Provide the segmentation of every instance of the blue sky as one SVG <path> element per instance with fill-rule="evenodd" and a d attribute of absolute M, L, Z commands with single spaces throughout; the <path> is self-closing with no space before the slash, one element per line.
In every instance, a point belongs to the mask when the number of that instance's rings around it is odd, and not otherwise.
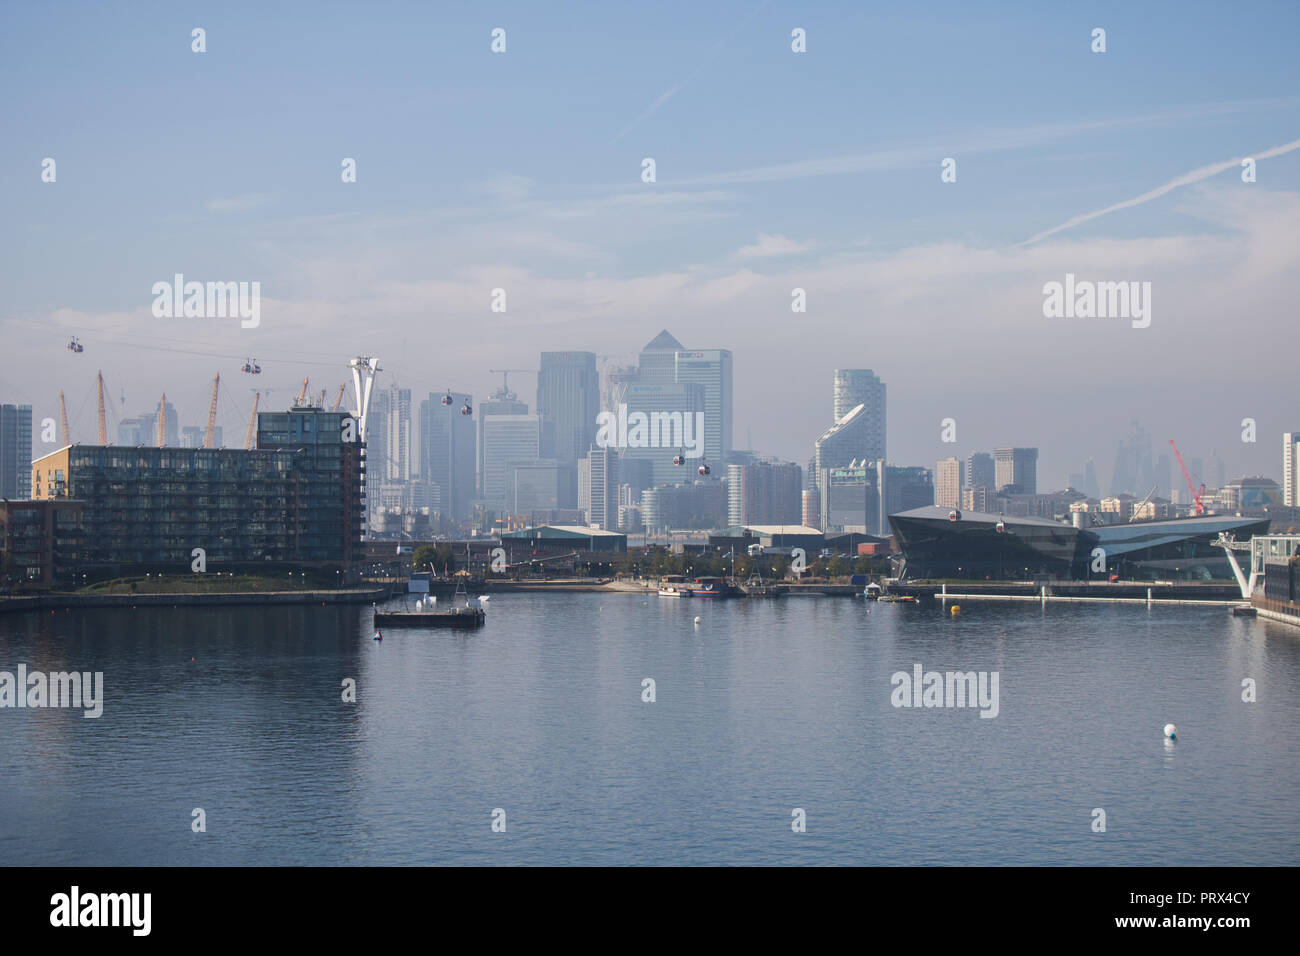
<path fill-rule="evenodd" d="M 1299 4 L 1009 3 L 899 5 L 726 3 L 292 4 L 111 3 L 8 5 L 0 12 L 0 216 L 0 335 L 13 362 L 0 377 L 0 399 L 33 401 L 48 415 L 59 386 L 80 397 L 99 366 L 136 415 L 166 389 L 188 424 L 202 422 L 202 381 L 217 371 L 242 390 L 233 354 L 261 357 L 265 383 L 288 387 L 307 374 L 334 393 L 348 355 L 374 353 L 405 386 L 489 391 L 494 367 L 535 367 L 540 349 L 580 348 L 626 357 L 666 326 L 689 347 L 730 347 L 736 354 L 736 442 L 805 462 L 829 415 L 833 367 L 872 367 L 890 384 L 890 458 L 912 464 L 1003 443 L 1040 444 L 1042 483 L 1058 486 L 1092 454 L 1105 481 L 1115 438 L 1133 418 L 1195 455 L 1222 454 L 1232 472 L 1276 473 L 1281 430 L 1300 426 L 1294 395 L 1300 150 L 1260 161 L 1253 185 L 1230 169 L 1025 245 L 1030 236 L 1145 193 L 1205 166 L 1300 140 Z M 1040 288 L 1070 271 L 1104 280 L 1153 280 L 1156 312 L 1150 329 L 1044 320 Z M 262 282 L 263 326 L 152 318 L 150 286 L 181 271 L 189 278 Z M 1228 342 L 1246 349 L 1231 365 L 1257 370 L 1231 389 L 1220 375 Z M 233 393 L 222 424 L 240 435 L 247 396 Z M 939 418 L 958 417 L 958 446 L 938 445 Z M 1258 419 L 1260 446 L 1241 445 L 1239 421 Z M 809 314 L 790 314 L 789 289 L 807 288 Z M 487 311 L 493 287 L 511 296 L 506 317 Z M 357 159 L 358 183 L 340 183 L 341 158 Z M 491 28 L 507 30 L 507 54 L 489 52 Z M 40 160 L 57 159 L 58 183 L 40 182 Z M 955 157 L 959 181 L 940 183 L 939 162 Z M 790 52 L 791 28 L 806 29 L 808 53 Z M 641 159 L 655 157 L 658 182 L 640 182 Z M 190 52 L 190 30 L 207 30 L 207 53 Z M 1090 52 L 1092 28 L 1107 30 L 1107 53 Z M 79 333 L 90 353 L 74 357 L 61 346 Z M 511 382 L 531 401 L 530 379 Z"/>

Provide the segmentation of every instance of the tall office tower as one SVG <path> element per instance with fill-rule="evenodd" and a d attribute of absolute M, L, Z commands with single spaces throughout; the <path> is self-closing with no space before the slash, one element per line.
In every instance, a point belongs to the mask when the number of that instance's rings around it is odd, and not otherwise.
<path fill-rule="evenodd" d="M 31 497 L 32 450 L 32 406 L 4 404 L 0 406 L 0 498 L 15 499 L 26 499 Z"/>
<path fill-rule="evenodd" d="M 411 390 L 393 385 L 383 390 L 386 413 L 383 425 L 385 435 L 383 469 L 377 477 L 390 481 L 409 481 L 416 469 L 412 448 L 412 407 Z M 378 460 L 368 457 L 368 468 L 374 468 Z M 373 435 L 374 427 L 368 422 L 368 432 Z"/>
<path fill-rule="evenodd" d="M 149 415 L 140 417 L 123 419 L 119 422 L 116 445 L 128 447 L 136 447 L 147 443 L 151 419 Z M 155 429 L 155 444 L 156 442 L 156 427 Z"/>
<path fill-rule="evenodd" d="M 942 508 L 958 509 L 961 505 L 961 492 L 964 485 L 965 463 L 954 456 L 938 461 L 935 474 L 934 504 Z"/>
<path fill-rule="evenodd" d="M 422 480 L 438 487 L 439 505 L 442 515 L 454 523 L 471 516 L 471 503 L 475 495 L 476 431 L 473 417 L 461 413 L 465 405 L 473 405 L 469 394 L 453 394 L 451 403 L 443 406 L 444 394 L 432 394 L 420 403 L 418 417 L 419 472 Z"/>
<path fill-rule="evenodd" d="M 1152 457 L 1152 448 L 1150 436 L 1137 422 L 1132 422 L 1132 432 L 1118 443 L 1110 490 L 1112 496 L 1127 492 L 1143 497 L 1156 481 Z"/>
<path fill-rule="evenodd" d="M 643 386 L 666 385 L 697 385 L 702 388 L 703 402 L 701 409 L 705 414 L 704 458 L 722 467 L 733 447 L 733 359 L 730 350 L 693 350 L 685 348 L 665 329 L 640 352 L 636 383 Z M 609 410 L 615 410 L 618 402 L 615 398 Z"/>
<path fill-rule="evenodd" d="M 643 348 L 639 356 L 637 370 L 637 381 L 643 384 L 673 384 L 676 380 L 675 374 L 676 354 L 685 348 L 667 330 L 663 330 Z"/>
<path fill-rule="evenodd" d="M 848 467 L 858 461 L 884 458 L 884 437 L 882 424 L 871 415 L 866 405 L 859 404 L 849 411 L 819 437 L 815 444 L 815 466 L 818 476 L 825 468 Z"/>
<path fill-rule="evenodd" d="M 709 463 L 707 454 L 695 458 L 691 445 L 701 447 L 700 425 L 704 419 L 705 389 L 697 384 L 625 384 L 615 393 L 616 405 L 614 412 L 620 423 L 611 436 L 613 446 L 620 452 L 625 466 L 630 470 L 648 467 L 650 480 L 648 487 L 695 480 L 700 463 Z M 635 428 L 642 415 L 647 424 L 643 435 Z M 684 458 L 683 465 L 674 465 L 673 460 L 680 452 Z M 685 442 L 689 426 L 691 443 Z M 721 463 L 713 462 L 709 466 L 721 468 Z"/>
<path fill-rule="evenodd" d="M 618 525 L 619 456 L 615 448 L 609 447 L 600 448 L 592 445 L 580 463 L 579 508 L 586 512 L 588 525 L 605 530 L 616 530 Z"/>
<path fill-rule="evenodd" d="M 871 458 L 886 458 L 886 446 L 887 398 L 885 385 L 870 369 L 836 369 L 834 375 L 834 421 L 838 421 L 859 405 L 865 406 L 864 414 L 871 423 L 870 432 L 876 442 L 868 452 Z"/>
<path fill-rule="evenodd" d="M 821 528 L 820 513 L 820 497 L 817 489 L 804 488 L 801 492 L 801 523 L 806 527 Z"/>
<path fill-rule="evenodd" d="M 364 453 L 366 479 L 377 489 L 380 483 L 386 480 L 387 472 L 389 437 L 388 422 L 392 399 L 392 389 L 375 387 L 372 392 L 366 418 Z M 369 504 L 374 505 L 377 499 Z"/>
<path fill-rule="evenodd" d="M 1084 481 L 1083 488 L 1077 489 L 1084 492 L 1087 497 L 1094 499 L 1101 499 L 1100 490 L 1096 472 L 1095 462 L 1091 457 L 1085 462 Z"/>
<path fill-rule="evenodd" d="M 877 472 L 877 487 L 881 505 L 879 523 L 881 530 L 873 533 L 887 535 L 892 531 L 888 515 L 935 504 L 935 490 L 931 470 L 922 466 L 898 466 L 888 465 L 879 460 L 876 464 Z"/>
<path fill-rule="evenodd" d="M 507 511 L 509 503 L 508 484 L 511 464 L 535 462 L 548 456 L 543 439 L 544 428 L 542 419 L 536 415 L 507 415 L 495 414 L 483 417 L 481 459 L 483 463 L 481 497 L 487 506 L 499 512 Z"/>
<path fill-rule="evenodd" d="M 882 461 L 868 462 L 864 460 L 847 467 L 829 466 L 818 473 L 819 488 L 816 494 L 819 500 L 818 520 L 808 523 L 828 533 L 853 533 L 880 534 L 882 504 L 878 486 Z"/>
<path fill-rule="evenodd" d="M 995 488 L 996 475 L 995 464 L 992 456 L 983 452 L 976 452 L 969 455 L 966 464 L 966 487 L 986 486 L 990 488 Z"/>
<path fill-rule="evenodd" d="M 722 465 L 733 450 L 733 367 L 732 352 L 716 349 L 697 351 L 683 350 L 676 353 L 675 380 L 678 384 L 696 384 L 703 388 L 705 422 L 704 451 L 706 460 Z"/>
<path fill-rule="evenodd" d="M 477 409 L 478 424 L 477 429 L 478 436 L 477 455 L 475 465 L 476 485 L 479 496 L 483 496 L 483 486 L 484 464 L 483 460 L 484 438 L 483 428 L 486 417 L 500 415 L 528 415 L 530 406 L 518 399 L 517 393 L 506 389 L 504 385 L 493 393 L 491 397 L 480 403 Z"/>
<path fill-rule="evenodd" d="M 1038 448 L 1005 447 L 994 449 L 995 485 L 999 493 L 1037 494 L 1037 464 Z"/>
<path fill-rule="evenodd" d="M 761 461 L 748 464 L 727 466 L 728 522 L 730 527 L 761 525 L 796 525 L 802 521 L 802 468 L 793 462 Z"/>
<path fill-rule="evenodd" d="M 553 423 L 555 438 L 555 460 L 574 465 L 585 454 L 595 440 L 600 402 L 600 382 L 596 367 L 596 356 L 593 352 L 576 351 L 572 352 L 542 352 L 537 387 L 537 414 Z"/>
<path fill-rule="evenodd" d="M 1300 507 L 1300 430 L 1284 433 L 1283 438 L 1283 493 L 1284 505 L 1288 507 Z"/>

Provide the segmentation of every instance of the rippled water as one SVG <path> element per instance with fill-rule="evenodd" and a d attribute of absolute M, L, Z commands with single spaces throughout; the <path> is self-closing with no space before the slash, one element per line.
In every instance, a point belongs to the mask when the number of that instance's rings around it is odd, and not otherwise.
<path fill-rule="evenodd" d="M 374 643 L 369 608 L 179 609 L 0 616 L 0 670 L 103 670 L 106 701 L 101 719 L 84 719 L 79 711 L 0 709 L 0 860 L 10 864 L 852 863 L 871 864 L 1294 864 L 1300 861 L 1300 628 L 1230 617 L 1224 608 L 967 603 L 956 620 L 936 606 L 870 605 L 844 599 L 709 602 L 628 595 L 515 595 L 494 596 L 485 629 L 471 633 L 390 630 Z M 890 703 L 892 673 L 924 669 L 999 672 L 1000 714 L 983 720 L 974 709 L 895 709 Z M 791 832 L 791 810 L 806 810 L 807 833 Z M 1095 806 L 1107 811 L 1107 833 L 1090 830 Z M 1257 681 L 1258 702 L 1240 700 L 1245 677 Z M 506 833 L 491 832 L 492 809 L 506 810 Z M 341 682 L 356 679 L 357 703 L 343 703 Z M 190 831 L 195 807 L 205 810 L 207 833 Z M 656 702 L 641 701 L 646 677 L 656 680 Z M 1174 744 L 1160 734 L 1169 720 L 1180 729 Z"/>

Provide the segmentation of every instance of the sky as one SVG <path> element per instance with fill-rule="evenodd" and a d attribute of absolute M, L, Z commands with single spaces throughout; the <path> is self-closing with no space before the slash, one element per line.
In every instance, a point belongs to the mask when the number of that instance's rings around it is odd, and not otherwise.
<path fill-rule="evenodd" d="M 627 362 L 663 328 L 692 349 L 731 348 L 735 367 L 735 445 L 805 463 L 831 417 L 834 368 L 871 368 L 888 384 L 890 460 L 913 465 L 1008 444 L 1040 447 L 1039 489 L 1058 488 L 1092 456 L 1104 489 L 1117 442 L 1136 420 L 1160 443 L 1174 437 L 1185 458 L 1219 455 L 1232 475 L 1280 475 L 1281 432 L 1299 429 L 1297 295 L 1300 291 L 1300 3 L 1197 3 L 558 3 L 55 3 L 0 6 L 0 402 L 32 403 L 38 428 L 66 393 L 74 440 L 95 440 L 94 373 L 102 369 L 113 400 L 109 420 L 149 413 L 165 391 L 186 425 L 204 424 L 213 374 L 223 377 L 218 419 L 229 445 L 241 440 L 256 385 L 267 408 L 288 404 L 306 376 L 332 400 L 355 354 L 379 357 L 382 384 L 487 396 L 501 381 L 490 369 L 537 368 L 540 350 L 590 349 L 605 363 Z M 190 281 L 260 281 L 260 320 L 154 317 L 152 286 L 180 272 Z M 1151 282 L 1151 320 L 1044 317 L 1044 284 L 1079 280 Z M 536 378 L 516 372 L 509 383 L 532 405 Z M 1242 182 L 1242 158 L 1256 156 L 1255 182 Z M 943 419 L 956 420 L 956 443 L 942 442 Z M 491 311 L 493 289 L 506 290 L 506 312 Z M 791 311 L 793 289 L 805 290 L 807 312 Z M 343 159 L 356 160 L 356 182 L 342 182 Z M 262 364 L 257 378 L 239 372 L 246 356 Z M 794 29 L 805 30 L 806 52 L 791 51 Z M 55 182 L 41 181 L 44 159 L 55 159 Z M 643 159 L 655 159 L 655 182 L 642 181 Z M 495 28 L 505 30 L 505 53 L 491 51 Z M 205 30 L 205 53 L 192 51 L 194 28 Z M 1093 29 L 1105 29 L 1105 52 L 1093 52 Z M 941 179 L 946 158 L 955 160 L 956 182 Z"/>

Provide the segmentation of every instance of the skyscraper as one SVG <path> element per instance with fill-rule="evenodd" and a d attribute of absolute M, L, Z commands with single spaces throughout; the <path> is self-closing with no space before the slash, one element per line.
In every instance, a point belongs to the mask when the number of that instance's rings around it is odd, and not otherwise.
<path fill-rule="evenodd" d="M 836 369 L 834 373 L 834 421 L 838 421 L 859 405 L 865 406 L 864 415 L 870 423 L 867 429 L 875 442 L 870 457 L 886 458 L 887 434 L 887 400 L 885 384 L 870 369 Z"/>
<path fill-rule="evenodd" d="M 477 491 L 480 497 L 483 495 L 483 485 L 484 465 L 483 460 L 484 438 L 484 423 L 488 417 L 499 415 L 526 415 L 530 412 L 528 404 L 519 400 L 516 392 L 507 389 L 504 385 L 495 391 L 490 398 L 480 403 L 477 409 L 477 455 L 475 463 L 475 478 Z"/>
<path fill-rule="evenodd" d="M 483 418 L 481 459 L 483 464 L 481 496 L 487 506 L 500 512 L 508 511 L 510 464 L 534 462 L 547 456 L 543 421 L 538 415 L 490 415 Z"/>
<path fill-rule="evenodd" d="M 1037 494 L 1037 464 L 1038 448 L 1004 447 L 994 450 L 995 478 L 996 489 L 1000 493 Z"/>
<path fill-rule="evenodd" d="M 726 349 L 694 350 L 685 348 L 665 329 L 642 349 L 635 383 L 644 386 L 697 385 L 701 390 L 701 404 L 699 408 L 704 414 L 704 459 L 722 466 L 733 447 L 733 367 L 732 353 Z M 615 399 L 610 411 L 618 405 Z"/>
<path fill-rule="evenodd" d="M 705 418 L 706 435 L 704 445 L 707 449 L 707 418 L 704 414 L 705 388 L 698 384 L 637 384 L 624 384 L 613 393 L 617 403 L 615 411 L 626 422 L 638 414 L 646 416 L 646 421 L 680 421 L 683 425 L 681 437 L 685 438 L 685 428 L 689 425 L 691 441 L 699 443 L 700 439 L 697 429 L 701 417 Z M 627 445 L 615 444 L 628 471 L 649 469 L 649 487 L 692 480 L 697 477 L 697 469 L 702 461 L 708 461 L 707 453 L 702 457 L 689 457 L 694 453 L 690 447 L 675 447 L 672 442 L 665 443 L 663 431 L 674 432 L 672 428 L 659 428 L 646 445 L 633 445 L 630 433 Z M 683 465 L 674 465 L 673 461 L 680 451 L 684 457 Z"/>
<path fill-rule="evenodd" d="M 619 457 L 615 448 L 609 447 L 600 448 L 592 445 L 580 463 L 578 507 L 586 512 L 588 524 L 604 530 L 616 530 L 618 526 L 618 513 Z"/>
<path fill-rule="evenodd" d="M 428 398 L 420 403 L 418 419 L 419 447 L 419 472 L 423 480 L 438 486 L 441 513 L 451 521 L 461 521 L 469 516 L 475 488 L 476 437 L 473 417 L 461 414 L 465 405 L 473 405 L 469 394 L 453 394 L 451 403 L 443 406 L 444 395 L 431 393 Z"/>
<path fill-rule="evenodd" d="M 555 460 L 574 465 L 585 454 L 595 440 L 600 402 L 600 382 L 596 367 L 596 356 L 593 352 L 576 351 L 572 352 L 542 352 L 537 387 L 537 413 L 554 424 Z"/>
<path fill-rule="evenodd" d="M 386 411 L 383 427 L 385 433 L 383 471 L 377 476 L 373 470 L 377 462 L 370 458 L 367 466 L 370 471 L 370 477 L 377 477 L 391 481 L 409 481 L 415 469 L 412 452 L 412 423 L 411 390 L 400 388 L 394 384 L 380 393 L 384 395 L 383 403 Z M 369 433 L 374 434 L 374 428 L 368 427 Z"/>
<path fill-rule="evenodd" d="M 977 487 L 982 486 L 994 488 L 996 480 L 995 464 L 992 456 L 983 452 L 975 452 L 968 457 L 966 465 L 966 487 Z"/>
<path fill-rule="evenodd" d="M 935 477 L 934 504 L 940 507 L 956 509 L 961 507 L 961 493 L 964 483 L 964 463 L 956 457 L 950 457 L 937 462 Z"/>
<path fill-rule="evenodd" d="M 1300 507 L 1300 430 L 1284 433 L 1283 438 L 1283 493 L 1284 505 L 1291 507 Z"/>
<path fill-rule="evenodd" d="M 815 444 L 815 464 L 818 475 L 825 468 L 848 467 L 857 461 L 884 459 L 884 436 L 882 424 L 871 414 L 866 405 L 860 403 L 840 418 L 818 438 Z"/>
<path fill-rule="evenodd" d="M 32 406 L 4 404 L 0 406 L 0 498 L 15 499 L 26 499 L 31 497 L 32 445 Z"/>

